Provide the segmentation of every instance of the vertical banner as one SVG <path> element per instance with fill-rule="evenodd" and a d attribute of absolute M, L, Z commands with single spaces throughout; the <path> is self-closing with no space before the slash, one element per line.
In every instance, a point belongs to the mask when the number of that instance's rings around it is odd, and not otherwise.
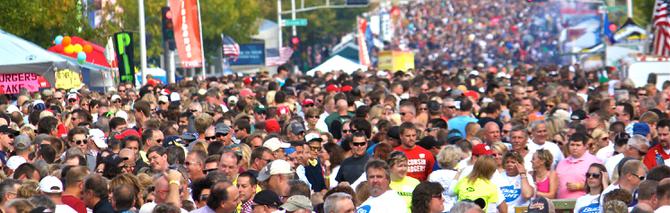
<path fill-rule="evenodd" d="M 180 60 L 180 67 L 187 68 L 202 67 L 203 61 L 201 49 L 202 47 L 200 36 L 201 37 L 197 0 L 170 0 L 172 15 L 173 26 L 176 48 L 177 48 Z"/>
<path fill-rule="evenodd" d="M 368 29 L 367 25 L 367 20 L 363 18 L 358 18 L 357 36 L 357 40 L 359 49 L 359 63 L 362 65 L 366 66 L 370 66 L 371 64 L 368 49 L 366 42 L 366 30 Z"/>
<path fill-rule="evenodd" d="M 114 34 L 113 39 L 114 47 L 116 55 L 116 60 L 118 64 L 119 78 L 119 82 L 123 82 L 135 84 L 134 73 L 135 68 L 133 60 L 133 45 L 132 34 L 129 32 L 121 32 Z"/>

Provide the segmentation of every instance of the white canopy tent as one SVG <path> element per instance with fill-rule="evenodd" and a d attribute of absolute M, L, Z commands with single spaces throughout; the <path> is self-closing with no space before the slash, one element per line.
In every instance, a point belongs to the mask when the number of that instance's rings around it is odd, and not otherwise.
<path fill-rule="evenodd" d="M 309 76 L 314 76 L 315 72 L 318 71 L 325 73 L 331 72 L 335 70 L 341 70 L 346 73 L 350 74 L 360 69 L 360 70 L 367 71 L 367 67 L 350 60 L 338 55 L 335 55 L 323 63 L 316 67 L 310 70 L 306 74 Z"/>

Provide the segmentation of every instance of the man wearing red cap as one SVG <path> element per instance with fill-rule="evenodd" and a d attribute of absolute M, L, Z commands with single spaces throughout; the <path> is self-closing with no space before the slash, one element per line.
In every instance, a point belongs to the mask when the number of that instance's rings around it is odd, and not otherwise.
<path fill-rule="evenodd" d="M 407 175 L 411 177 L 415 178 L 421 181 L 425 181 L 432 171 L 433 166 L 434 168 L 435 159 L 431 153 L 431 152 L 419 146 L 416 146 L 416 141 L 417 133 L 416 126 L 412 123 L 406 122 L 400 125 L 400 133 L 401 145 L 394 149 L 398 151 L 404 152 L 407 157 L 408 161 L 408 170 Z"/>

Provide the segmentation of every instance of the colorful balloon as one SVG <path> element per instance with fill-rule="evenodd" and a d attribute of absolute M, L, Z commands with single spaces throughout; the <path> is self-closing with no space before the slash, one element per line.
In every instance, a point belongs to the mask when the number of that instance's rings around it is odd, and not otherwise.
<path fill-rule="evenodd" d="M 87 57 L 86 53 L 82 52 L 79 52 L 77 55 L 78 62 L 81 64 L 82 64 L 86 61 L 86 57 Z"/>
<path fill-rule="evenodd" d="M 85 44 L 83 47 L 83 51 L 86 53 L 91 53 L 93 49 L 93 47 L 89 44 Z"/>
<path fill-rule="evenodd" d="M 59 45 L 61 44 L 63 40 L 63 36 L 60 35 L 56 36 L 56 37 L 54 41 L 54 44 Z"/>
<path fill-rule="evenodd" d="M 74 52 L 79 53 L 83 51 L 83 46 L 80 44 L 74 44 Z"/>
<path fill-rule="evenodd" d="M 67 45 L 66 47 L 65 45 L 64 52 L 67 54 L 71 54 L 75 52 L 74 50 L 74 46 L 72 45 Z"/>
<path fill-rule="evenodd" d="M 71 44 L 71 37 L 67 36 L 64 36 L 62 42 L 60 43 L 64 46 L 67 46 Z"/>

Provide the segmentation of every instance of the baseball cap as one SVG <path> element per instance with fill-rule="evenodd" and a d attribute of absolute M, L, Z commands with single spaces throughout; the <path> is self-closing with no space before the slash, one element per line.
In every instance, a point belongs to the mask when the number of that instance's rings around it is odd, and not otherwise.
<path fill-rule="evenodd" d="M 251 89 L 247 88 L 240 90 L 240 94 L 239 92 L 240 97 L 245 97 L 250 96 L 254 97 L 256 96 L 256 92 L 255 94 Z"/>
<path fill-rule="evenodd" d="M 141 138 L 141 137 L 140 133 L 136 130 L 131 128 L 127 128 L 120 133 L 114 136 L 114 138 L 118 140 L 122 140 L 128 136 L 135 136 L 139 138 Z"/>
<path fill-rule="evenodd" d="M 304 126 L 301 124 L 297 122 L 293 122 L 290 124 L 290 128 L 292 133 L 297 135 L 298 134 L 305 132 Z"/>
<path fill-rule="evenodd" d="M 30 148 L 31 142 L 32 144 L 30 137 L 24 134 L 20 134 L 22 135 L 19 135 L 14 138 L 14 142 L 13 145 L 16 150 L 26 150 Z"/>
<path fill-rule="evenodd" d="M 260 104 L 256 106 L 255 105 L 254 111 L 255 113 L 260 114 L 265 114 L 266 112 L 266 107 L 264 105 Z"/>
<path fill-rule="evenodd" d="M 110 100 L 113 102 L 122 98 L 117 94 L 113 94 L 115 95 L 112 95 Z"/>
<path fill-rule="evenodd" d="M 257 176 L 258 181 L 264 181 L 268 180 L 272 175 L 274 175 L 293 174 L 295 172 L 292 171 L 290 163 L 284 160 L 278 159 L 269 163 L 259 171 L 258 178 Z"/>
<path fill-rule="evenodd" d="M 217 123 L 215 127 L 215 133 L 218 134 L 222 134 L 227 135 L 230 131 L 230 127 L 227 125 L 223 123 Z"/>
<path fill-rule="evenodd" d="M 283 204 L 282 203 L 279 197 L 274 191 L 270 190 L 262 190 L 254 195 L 253 202 L 258 205 L 265 205 L 277 208 L 281 206 Z"/>
<path fill-rule="evenodd" d="M 537 196 L 537 197 L 531 200 L 528 207 L 528 213 L 546 213 L 555 212 L 555 207 L 554 207 L 552 202 L 541 196 Z"/>
<path fill-rule="evenodd" d="M 73 93 L 69 93 L 71 94 L 68 94 L 67 99 L 70 100 L 68 99 L 73 99 L 77 100 L 78 98 L 77 94 Z"/>
<path fill-rule="evenodd" d="M 95 144 L 98 148 L 103 149 L 107 148 L 108 146 L 105 140 L 105 134 L 102 130 L 98 129 L 89 129 L 89 137 L 93 140 Z"/>
<path fill-rule="evenodd" d="M 159 97 L 158 100 L 160 102 L 166 103 L 170 103 L 169 99 L 167 95 L 163 95 Z"/>
<path fill-rule="evenodd" d="M 7 106 L 6 112 L 9 114 L 13 113 L 14 112 L 21 112 L 17 106 L 15 105 L 10 104 L 10 105 Z"/>
<path fill-rule="evenodd" d="M 39 183 L 39 190 L 46 193 L 61 193 L 63 190 L 63 185 L 61 181 L 61 180 L 54 176 L 45 176 Z"/>
<path fill-rule="evenodd" d="M 394 139 L 399 140 L 400 140 L 400 127 L 398 126 L 394 126 L 388 129 L 387 136 Z"/>
<path fill-rule="evenodd" d="M 353 87 L 349 85 L 345 85 L 341 87 L 340 91 L 343 92 L 349 92 L 353 90 Z"/>
<path fill-rule="evenodd" d="M 582 109 L 578 109 L 578 110 L 573 111 L 572 115 L 569 117 L 573 120 L 577 120 L 580 121 L 585 119 L 588 118 L 588 117 L 587 113 L 583 110 Z"/>
<path fill-rule="evenodd" d="M 428 150 L 433 148 L 436 147 L 440 147 L 439 143 L 435 137 L 431 136 L 428 136 L 424 137 L 418 142 L 415 144 L 423 148 Z"/>
<path fill-rule="evenodd" d="M 294 195 L 290 197 L 286 200 L 286 202 L 280 207 L 287 211 L 293 212 L 302 209 L 308 209 L 311 211 L 313 208 L 311 204 L 311 202 L 309 198 L 303 195 Z"/>
<path fill-rule="evenodd" d="M 176 92 L 174 92 L 170 94 L 170 99 L 173 103 L 174 102 L 180 101 L 180 94 Z"/>
<path fill-rule="evenodd" d="M 484 144 L 477 144 L 479 145 L 475 145 L 472 149 L 472 155 L 477 156 L 487 155 L 491 155 L 493 154 L 493 150 L 488 145 Z"/>
<path fill-rule="evenodd" d="M 305 99 L 302 101 L 302 106 L 311 105 L 309 104 L 314 104 L 314 100 L 309 98 Z"/>
<path fill-rule="evenodd" d="M 644 122 L 638 122 L 633 125 L 633 135 L 640 135 L 646 137 L 650 132 L 650 128 L 648 124 Z"/>
<path fill-rule="evenodd" d="M 279 133 L 281 130 L 281 128 L 277 120 L 273 119 L 270 119 L 265 121 L 265 130 L 269 133 Z"/>
<path fill-rule="evenodd" d="M 235 105 L 239 100 L 240 99 L 236 96 L 230 96 L 230 98 L 229 96 L 227 100 L 229 101 L 227 103 L 230 105 Z"/>
<path fill-rule="evenodd" d="M 281 105 L 277 107 L 277 114 L 282 115 L 286 114 L 290 112 L 290 110 L 287 106 L 283 105 Z"/>
<path fill-rule="evenodd" d="M 20 132 L 15 130 L 11 128 L 7 125 L 3 125 L 1 126 L 0 127 L 0 133 L 6 134 L 9 135 L 16 136 L 20 134 Z"/>
<path fill-rule="evenodd" d="M 441 108 L 441 104 L 436 101 L 430 101 L 429 103 L 428 101 L 428 106 L 429 112 L 439 112 Z"/>
<path fill-rule="evenodd" d="M 315 140 L 320 141 L 318 142 L 323 142 L 323 140 L 320 136 L 320 134 L 316 133 L 310 133 L 305 135 L 305 141 L 308 142 Z"/>
<path fill-rule="evenodd" d="M 265 147 L 269 149 L 274 152 L 281 148 L 289 148 L 291 145 L 289 143 L 285 143 L 281 141 L 278 138 L 274 137 L 267 140 L 263 143 L 263 147 Z"/>
<path fill-rule="evenodd" d="M 27 161 L 24 157 L 18 156 L 13 156 L 9 158 L 6 163 L 7 168 L 12 169 L 10 170 L 15 170 L 21 165 L 25 163 L 27 163 Z"/>
<path fill-rule="evenodd" d="M 339 90 L 339 89 L 336 85 L 332 84 L 328 84 L 330 85 L 327 85 L 326 90 L 326 92 L 338 92 Z"/>

